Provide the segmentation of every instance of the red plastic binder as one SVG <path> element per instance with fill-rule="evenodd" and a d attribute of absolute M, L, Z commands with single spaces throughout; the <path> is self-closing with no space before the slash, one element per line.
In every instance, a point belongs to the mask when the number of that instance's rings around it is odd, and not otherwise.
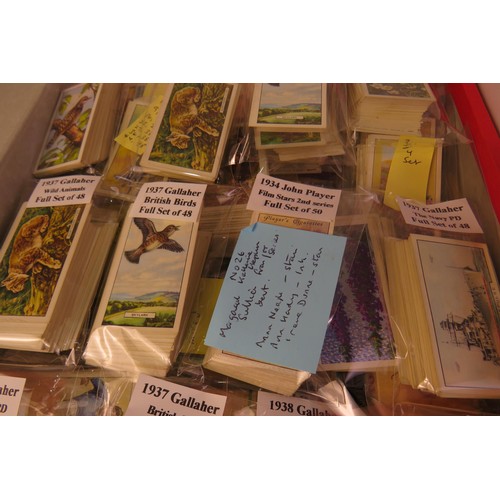
<path fill-rule="evenodd" d="M 477 84 L 467 84 L 451 83 L 447 85 L 447 89 L 454 102 L 465 131 L 473 142 L 476 155 L 486 183 L 493 207 L 497 216 L 497 220 L 500 220 L 500 136 L 487 108 Z"/>

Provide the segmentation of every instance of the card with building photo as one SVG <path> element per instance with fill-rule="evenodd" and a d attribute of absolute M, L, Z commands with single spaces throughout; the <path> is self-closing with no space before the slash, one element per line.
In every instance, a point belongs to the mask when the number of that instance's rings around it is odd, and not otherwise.
<path fill-rule="evenodd" d="M 276 130 L 292 132 L 297 131 L 324 131 L 327 126 L 327 85 L 320 83 L 266 83 L 255 85 L 249 119 L 249 125 L 258 129 L 271 131 Z"/>
<path fill-rule="evenodd" d="M 169 85 L 139 165 L 158 172 L 165 177 L 212 182 L 217 179 L 224 153 L 238 97 L 239 85 L 230 83 L 175 83 Z"/>
<path fill-rule="evenodd" d="M 120 84 L 81 83 L 64 89 L 61 93 L 44 140 L 43 147 L 34 170 L 34 176 L 43 177 L 69 172 L 104 160 L 110 147 L 115 120 L 118 110 L 118 102 L 120 91 Z"/>

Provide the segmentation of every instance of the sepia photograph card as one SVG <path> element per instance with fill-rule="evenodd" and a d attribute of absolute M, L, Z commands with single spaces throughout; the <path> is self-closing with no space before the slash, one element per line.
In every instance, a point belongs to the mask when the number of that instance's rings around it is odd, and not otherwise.
<path fill-rule="evenodd" d="M 467 391 L 500 390 L 500 331 L 499 327 L 500 309 L 500 292 L 494 268 L 485 244 L 445 238 L 415 235 L 410 236 L 417 262 L 417 266 L 428 319 L 438 375 L 441 379 L 442 391 Z"/>

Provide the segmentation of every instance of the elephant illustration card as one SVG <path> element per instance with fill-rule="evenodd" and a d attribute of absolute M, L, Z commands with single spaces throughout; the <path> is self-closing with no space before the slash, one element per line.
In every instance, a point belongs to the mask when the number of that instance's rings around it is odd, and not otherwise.
<path fill-rule="evenodd" d="M 169 85 L 154 126 L 140 162 L 142 166 L 169 177 L 212 182 L 216 180 L 220 169 L 233 116 L 239 88 L 238 84 L 224 83 L 177 83 Z"/>

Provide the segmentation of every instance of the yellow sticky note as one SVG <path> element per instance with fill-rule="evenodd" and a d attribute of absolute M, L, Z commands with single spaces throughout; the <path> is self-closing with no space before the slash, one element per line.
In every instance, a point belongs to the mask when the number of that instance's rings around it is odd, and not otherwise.
<path fill-rule="evenodd" d="M 394 153 L 388 175 L 384 197 L 384 204 L 396 210 L 400 210 L 395 197 L 410 198 L 425 203 L 431 165 L 436 145 L 436 140 L 432 138 L 405 135 L 400 137 Z"/>
<path fill-rule="evenodd" d="M 116 142 L 127 149 L 132 151 L 140 155 L 144 152 L 147 141 L 150 135 L 163 99 L 163 95 L 161 94 L 156 96 L 151 103 L 139 117 L 128 127 L 119 134 L 115 139 Z"/>

